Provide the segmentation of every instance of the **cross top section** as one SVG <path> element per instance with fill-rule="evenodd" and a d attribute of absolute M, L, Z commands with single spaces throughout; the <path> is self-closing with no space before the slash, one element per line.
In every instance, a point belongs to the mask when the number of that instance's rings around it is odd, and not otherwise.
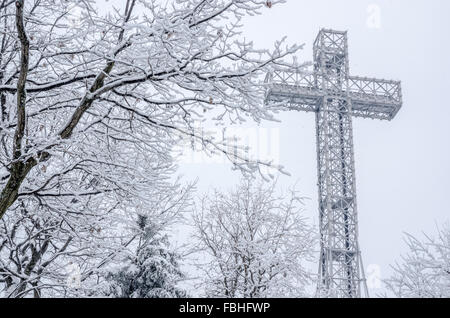
<path fill-rule="evenodd" d="M 313 44 L 314 65 L 315 71 L 318 72 L 321 70 L 327 70 L 331 73 L 339 71 L 341 75 L 348 77 L 349 70 L 348 51 L 348 46 L 347 31 L 337 31 L 326 29 L 321 29 Z"/>
<path fill-rule="evenodd" d="M 348 46 L 347 32 L 327 29 L 321 29 L 314 43 L 313 48 L 314 67 L 312 72 L 290 72 L 282 70 L 276 70 L 267 75 L 266 82 L 268 86 L 266 97 L 266 104 L 277 103 L 283 104 L 289 109 L 303 111 L 320 111 L 320 106 L 326 96 L 330 95 L 348 98 L 351 105 L 352 116 L 376 119 L 391 120 L 395 117 L 402 105 L 401 83 L 396 81 L 354 76 L 350 76 L 349 71 Z"/>

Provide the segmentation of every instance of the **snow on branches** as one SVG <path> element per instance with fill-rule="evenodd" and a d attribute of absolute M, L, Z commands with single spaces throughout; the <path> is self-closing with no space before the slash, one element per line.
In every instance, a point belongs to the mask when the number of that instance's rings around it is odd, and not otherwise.
<path fill-rule="evenodd" d="M 218 121 L 240 122 L 248 118 L 258 121 L 272 118 L 270 110 L 262 106 L 264 90 L 263 75 L 273 67 L 291 67 L 283 58 L 298 51 L 298 46 L 282 48 L 282 42 L 278 42 L 273 50 L 254 50 L 252 43 L 240 40 L 241 20 L 245 15 L 254 15 L 265 7 L 266 1 L 246 0 L 185 0 L 163 5 L 157 1 L 129 0 L 123 2 L 124 7 L 106 14 L 95 8 L 95 1 L 57 1 L 53 0 L 25 1 L 16 6 L 6 2 L 1 5 L 1 34 L 0 89 L 2 117 L 1 128 L 2 149 L 0 154 L 2 189 L 0 197 L 0 218 L 24 193 L 38 195 L 49 191 L 47 181 L 55 175 L 65 175 L 76 159 L 83 160 L 85 166 L 95 167 L 99 165 L 107 169 L 136 165 L 135 156 L 127 153 L 128 145 L 139 144 L 141 153 L 152 149 L 168 157 L 170 147 L 185 135 L 204 146 L 205 151 L 227 152 L 227 146 L 218 141 L 206 139 L 192 128 L 194 123 L 212 117 Z M 229 157 L 236 167 L 248 172 L 257 171 L 259 166 L 269 164 L 264 162 L 251 162 L 244 156 L 234 155 Z M 114 189 L 129 190 L 129 185 L 124 186 L 122 176 L 108 178 Z M 113 143 L 119 145 L 122 162 L 116 162 L 117 156 L 110 156 L 107 147 Z M 86 157 L 80 148 L 88 148 L 93 153 Z M 73 23 L 74 12 L 78 15 L 77 22 Z M 51 166 L 43 176 L 37 176 Z"/>
<path fill-rule="evenodd" d="M 302 215 L 302 201 L 293 190 L 288 196 L 278 196 L 275 191 L 275 183 L 269 185 L 249 179 L 243 181 L 238 188 L 227 193 L 216 191 L 203 199 L 194 219 L 196 240 L 198 244 L 197 249 L 200 253 L 207 253 L 197 264 L 205 279 L 201 282 L 207 297 L 246 298 L 275 297 L 299 297 L 307 295 L 307 287 L 312 281 L 313 276 L 305 265 L 312 257 L 316 236 L 313 229 L 306 222 Z"/>
<path fill-rule="evenodd" d="M 266 1 L 248 0 L 176 0 L 162 3 L 154 0 L 125 0 L 108 12 L 97 7 L 97 0 L 28 0 L 0 1 L 0 257 L 0 284 L 6 297 L 90 294 L 67 286 L 63 269 L 77 256 L 79 280 L 85 282 L 98 273 L 105 263 L 116 256 L 134 238 L 123 234 L 135 214 L 146 210 L 157 224 L 168 223 L 182 210 L 187 208 L 191 186 L 184 187 L 173 177 L 176 167 L 172 148 L 187 136 L 201 145 L 204 151 L 228 153 L 227 143 L 208 138 L 194 128 L 199 121 L 212 120 L 218 123 L 239 123 L 249 118 L 256 121 L 273 118 L 271 110 L 263 107 L 264 74 L 272 68 L 292 67 L 284 59 L 298 50 L 299 46 L 285 47 L 281 40 L 272 50 L 256 50 L 251 42 L 240 40 L 241 19 L 267 8 Z M 249 161 L 244 155 L 234 154 L 228 156 L 236 168 L 252 174 L 268 162 Z M 283 1 L 271 1 L 272 6 Z"/>
<path fill-rule="evenodd" d="M 402 257 L 402 261 L 393 266 L 394 275 L 385 281 L 389 291 L 393 293 L 396 297 L 409 298 L 450 298 L 450 224 L 446 223 L 442 228 L 438 230 L 438 236 L 435 238 L 425 235 L 425 239 L 421 240 L 409 234 L 406 235 L 405 241 L 409 249 L 408 253 Z"/>
<path fill-rule="evenodd" d="M 107 277 L 109 281 L 110 292 L 112 296 L 122 298 L 175 298 L 186 297 L 186 292 L 177 287 L 178 282 L 184 277 L 179 268 L 178 261 L 180 257 L 170 249 L 167 235 L 161 234 L 162 230 L 159 225 L 154 224 L 144 215 L 138 215 L 137 228 L 138 244 L 123 262 L 118 270 L 108 273 Z"/>

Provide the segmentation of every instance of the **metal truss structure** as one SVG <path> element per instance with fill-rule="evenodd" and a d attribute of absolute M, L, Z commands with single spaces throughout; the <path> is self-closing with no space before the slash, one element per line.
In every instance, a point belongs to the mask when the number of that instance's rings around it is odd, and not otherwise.
<path fill-rule="evenodd" d="M 266 77 L 268 88 L 265 104 L 283 104 L 290 110 L 315 112 L 316 118 L 320 227 L 321 246 L 319 272 L 318 296 L 344 298 L 357 298 L 362 296 L 362 285 L 366 286 L 358 240 L 358 229 L 353 142 L 352 116 L 376 119 L 392 120 L 402 106 L 401 82 L 349 76 L 349 68 L 347 32 L 322 29 L 315 40 L 313 48 L 314 58 L 314 71 L 310 73 L 275 71 Z M 368 297 L 367 288 L 363 290 Z"/>

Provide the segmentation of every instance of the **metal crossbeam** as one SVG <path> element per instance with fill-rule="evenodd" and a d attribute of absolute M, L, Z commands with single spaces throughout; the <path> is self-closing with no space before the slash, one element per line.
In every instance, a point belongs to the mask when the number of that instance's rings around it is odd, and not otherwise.
<path fill-rule="evenodd" d="M 401 85 L 400 81 L 392 81 L 368 78 L 350 76 L 348 79 L 348 87 L 341 93 L 349 95 L 352 103 L 352 115 L 358 117 L 389 120 L 394 118 L 402 104 Z M 268 91 L 266 101 L 276 103 L 285 103 L 294 110 L 313 111 L 317 111 L 320 105 L 321 101 L 327 93 L 319 87 L 320 79 L 320 75 L 316 73 L 307 73 L 279 71 L 274 71 L 266 76 L 266 82 L 271 84 Z"/>
<path fill-rule="evenodd" d="M 375 119 L 392 120 L 401 108 L 402 104 L 401 83 L 396 81 L 350 76 L 349 72 L 347 32 L 321 29 L 314 43 L 314 72 L 297 72 L 275 71 L 267 75 L 266 80 L 268 87 L 265 104 L 283 104 L 289 110 L 316 112 L 316 127 L 318 166 L 319 203 L 321 246 L 319 269 L 320 280 L 317 291 L 319 296 L 336 297 L 362 297 L 361 286 L 365 281 L 358 242 L 358 229 L 354 162 L 352 116 Z"/>

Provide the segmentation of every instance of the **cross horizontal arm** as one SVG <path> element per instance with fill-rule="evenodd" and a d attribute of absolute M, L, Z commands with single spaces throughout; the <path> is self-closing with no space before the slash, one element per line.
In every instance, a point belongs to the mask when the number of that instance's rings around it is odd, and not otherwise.
<path fill-rule="evenodd" d="M 265 82 L 268 84 L 268 88 L 265 100 L 266 103 L 284 103 L 288 108 L 302 111 L 310 111 L 314 112 L 318 110 L 318 106 L 324 95 L 322 91 L 317 88 L 315 75 L 311 73 L 277 71 L 267 74 Z"/>
<path fill-rule="evenodd" d="M 402 106 L 401 82 L 359 77 L 348 77 L 348 88 L 343 90 L 343 94 L 348 94 L 352 104 L 352 115 L 359 117 L 382 119 L 392 120 Z M 297 72 L 275 71 L 267 75 L 266 82 L 269 85 L 266 97 L 266 103 L 285 103 L 290 108 L 305 111 L 317 111 L 321 101 L 326 94 L 326 91 L 319 87 L 318 82 L 319 76 L 313 73 Z"/>
<path fill-rule="evenodd" d="M 389 120 L 393 119 L 400 109 L 402 105 L 401 83 L 397 81 L 384 80 L 378 79 L 358 77 L 349 77 L 348 82 L 348 92 L 352 102 L 353 115 L 355 116 L 369 118 L 385 119 Z"/>

